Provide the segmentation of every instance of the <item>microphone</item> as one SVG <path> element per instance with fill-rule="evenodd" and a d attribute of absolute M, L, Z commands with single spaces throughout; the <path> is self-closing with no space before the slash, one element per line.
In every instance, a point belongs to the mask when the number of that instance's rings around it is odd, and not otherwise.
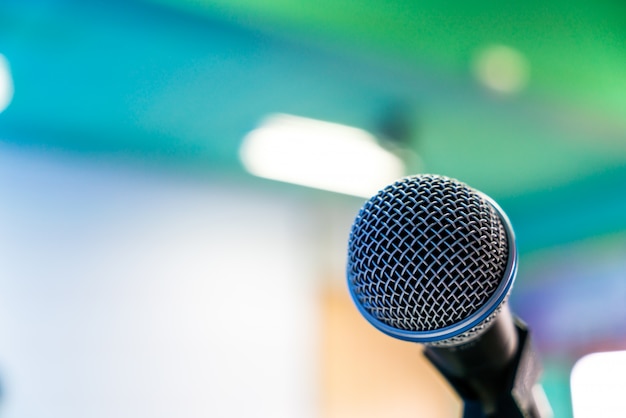
<path fill-rule="evenodd" d="M 540 369 L 537 357 L 531 347 L 526 325 L 512 315 L 507 302 L 516 274 L 518 258 L 513 230 L 507 216 L 491 198 L 459 181 L 439 175 L 417 175 L 402 179 L 384 188 L 363 205 L 352 226 L 348 246 L 347 276 L 349 291 L 359 311 L 375 328 L 392 337 L 425 345 L 424 354 L 446 378 L 465 402 L 464 417 L 546 417 L 536 397 Z"/>

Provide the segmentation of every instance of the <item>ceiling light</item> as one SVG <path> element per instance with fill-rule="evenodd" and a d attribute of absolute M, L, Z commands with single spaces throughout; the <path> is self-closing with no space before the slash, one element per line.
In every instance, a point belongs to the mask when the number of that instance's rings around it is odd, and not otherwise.
<path fill-rule="evenodd" d="M 245 168 L 254 175 L 275 180 L 336 192 L 364 197 L 370 197 L 384 186 L 404 175 L 404 165 L 400 158 L 379 146 L 375 138 L 364 130 L 339 124 L 284 114 L 276 114 L 265 119 L 263 123 L 244 138 L 240 150 L 240 158 Z"/>
<path fill-rule="evenodd" d="M 0 53 L 0 113 L 6 109 L 10 103 L 13 97 L 13 83 L 9 66 L 7 59 Z"/>
<path fill-rule="evenodd" d="M 626 401 L 623 396 L 626 391 L 626 351 L 616 351 L 590 354 L 580 359 L 575 365 L 571 373 L 571 389 L 574 418 L 590 418 L 594 417 L 613 418 L 623 417 L 626 406 Z"/>
<path fill-rule="evenodd" d="M 529 66 L 528 62 L 522 53 L 510 47 L 502 45 L 493 45 L 480 51 L 475 58 L 473 68 L 475 75 L 481 83 L 490 89 L 500 93 L 510 94 L 520 92 L 526 85 L 529 78 Z"/>

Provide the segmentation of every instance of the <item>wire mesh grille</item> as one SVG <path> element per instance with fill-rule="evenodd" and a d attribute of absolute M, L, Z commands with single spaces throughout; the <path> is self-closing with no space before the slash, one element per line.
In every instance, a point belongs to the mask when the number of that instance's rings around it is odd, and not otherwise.
<path fill-rule="evenodd" d="M 352 226 L 348 251 L 348 277 L 349 285 L 359 304 L 376 319 L 396 329 L 412 331 L 432 331 L 456 324 L 469 316 L 486 303 L 496 290 L 503 277 L 508 261 L 508 246 L 506 232 L 498 215 L 483 195 L 464 184 L 449 178 L 431 175 L 422 175 L 405 178 L 385 188 L 364 205 Z"/>

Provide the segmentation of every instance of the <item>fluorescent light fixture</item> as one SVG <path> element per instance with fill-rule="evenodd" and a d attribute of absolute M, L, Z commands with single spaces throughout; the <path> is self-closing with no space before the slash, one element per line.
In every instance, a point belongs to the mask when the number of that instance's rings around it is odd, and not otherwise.
<path fill-rule="evenodd" d="M 341 193 L 364 197 L 370 197 L 383 187 L 403 176 L 405 168 L 400 158 L 379 146 L 375 138 L 369 133 L 361 129 L 333 123 L 285 114 L 275 114 L 266 118 L 260 126 L 245 137 L 240 148 L 240 158 L 245 168 L 251 173 L 261 177 Z"/>
<path fill-rule="evenodd" d="M 591 353 L 577 361 L 571 373 L 571 387 L 573 411 L 574 418 L 613 418 L 624 417 L 626 409 L 626 351 Z"/>
<path fill-rule="evenodd" d="M 0 54 L 0 113 L 6 109 L 10 103 L 13 97 L 14 90 L 13 89 L 13 82 L 8 62 L 4 55 Z"/>

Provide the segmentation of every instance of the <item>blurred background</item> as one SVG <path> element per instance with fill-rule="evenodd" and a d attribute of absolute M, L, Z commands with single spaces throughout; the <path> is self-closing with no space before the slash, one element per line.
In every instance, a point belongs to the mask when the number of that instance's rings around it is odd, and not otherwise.
<path fill-rule="evenodd" d="M 6 0 L 0 4 L 0 413 L 4 417 L 336 417 L 457 417 L 461 411 L 457 398 L 420 355 L 420 346 L 387 338 L 366 324 L 351 304 L 345 284 L 345 255 L 349 227 L 366 197 L 401 175 L 426 172 L 452 176 L 494 197 L 507 212 L 516 231 L 520 255 L 519 273 L 511 301 L 513 308 L 530 326 L 544 363 L 543 383 L 556 417 L 572 417 L 570 373 L 577 360 L 588 353 L 626 349 L 626 8 L 624 1 L 536 0 L 508 4 L 494 1 L 318 0 L 134 0 L 130 1 Z"/>

